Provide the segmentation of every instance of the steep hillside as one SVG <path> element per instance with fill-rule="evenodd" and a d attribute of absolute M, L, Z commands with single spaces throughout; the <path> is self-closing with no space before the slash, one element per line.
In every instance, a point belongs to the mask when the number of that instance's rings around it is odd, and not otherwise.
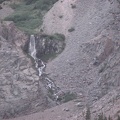
<path fill-rule="evenodd" d="M 55 82 L 63 91 L 69 90 L 77 92 L 78 96 L 82 94 L 85 100 L 85 104 L 89 104 L 90 105 L 95 102 L 100 100 L 102 98 L 106 101 L 110 98 L 103 98 L 106 95 L 110 92 L 113 92 L 114 94 L 112 99 L 119 99 L 119 91 L 120 79 L 119 81 L 120 76 L 119 72 L 120 72 L 119 50 L 120 27 L 120 23 L 119 19 L 120 15 L 120 6 L 119 1 L 115 0 L 95 0 L 87 1 L 89 0 L 79 1 L 66 1 L 64 0 L 63 2 L 59 1 L 56 5 L 56 7 L 53 7 L 46 15 L 44 20 L 43 27 L 46 32 L 50 34 L 57 31 L 61 33 L 65 33 L 67 39 L 66 42 L 66 47 L 62 54 L 55 59 L 51 62 L 47 64 L 46 71 Z M 56 13 L 56 8 L 60 8 L 62 10 Z M 74 31 L 70 32 L 69 29 L 74 27 Z M 59 17 L 62 13 L 63 17 L 59 19 Z M 65 9 L 67 14 L 63 13 L 64 9 Z M 73 10 L 72 5 L 76 6 Z M 69 26 L 66 22 L 70 23 Z M 71 15 L 73 17 L 68 17 Z M 46 21 L 50 21 L 49 23 Z M 70 15 L 69 13 L 70 10 Z M 102 102 L 101 105 L 102 107 Z"/>
<path fill-rule="evenodd" d="M 74 120 L 81 120 L 86 118 L 86 111 L 90 107 L 91 119 L 97 119 L 101 113 L 104 113 L 108 118 L 109 114 L 112 118 L 110 119 L 116 120 L 118 115 L 120 115 L 120 1 L 118 0 L 60 0 L 55 3 L 51 9 L 46 13 L 44 17 L 42 26 L 39 27 L 39 29 L 43 35 L 49 34 L 50 36 L 56 33 L 64 34 L 66 39 L 65 40 L 66 44 L 65 48 L 62 53 L 52 60 L 48 61 L 46 66 L 45 73 L 55 85 L 59 92 L 54 94 L 63 96 L 61 97 L 57 96 L 54 100 L 57 100 L 58 104 L 63 104 L 41 112 L 17 118 L 10 120 Z M 40 92 L 42 99 L 39 99 L 40 110 L 42 110 L 41 105 L 42 104 L 44 109 L 47 102 L 47 108 L 52 104 L 49 104 L 46 98 L 46 90 L 43 85 L 40 78 L 40 82 L 39 85 L 42 85 L 34 89 L 30 88 L 33 87 L 34 88 L 34 84 L 32 83 L 31 87 L 28 87 L 30 92 L 37 90 L 39 94 L 39 89 L 41 86 L 42 90 Z M 27 40 L 23 40 L 20 44 L 16 37 L 14 40 L 19 50 L 19 44 L 24 46 Z M 62 103 L 67 95 L 67 99 L 71 99 L 71 96 L 78 99 L 65 103 Z M 26 55 L 27 62 L 28 60 L 28 64 L 29 68 L 32 65 Z M 16 95 L 19 91 L 17 92 L 7 89 L 12 92 Z M 13 83 L 11 89 L 12 89 L 14 85 L 16 89 L 16 79 L 15 80 L 15 86 Z M 21 70 L 19 74 L 23 74 L 24 70 Z M 3 41 L 2 44 L 9 44 Z M 34 104 L 34 100 L 29 102 Z M 43 42 L 43 48 L 45 48 L 44 45 L 44 39 Z M 33 75 L 32 73 L 31 78 L 34 78 Z M 21 51 L 19 57 L 21 54 L 24 56 Z M 26 70 L 30 70 L 27 67 Z M 73 94 L 67 94 L 69 93 L 75 93 Z M 29 77 L 27 80 L 30 81 Z M 19 92 L 22 93 L 27 93 L 25 92 Z M 36 76 L 37 81 L 38 76 Z M 52 90 L 48 92 L 53 92 Z M 21 84 L 17 84 L 19 86 Z M 25 96 L 21 94 L 21 96 Z M 40 102 L 44 101 L 44 103 Z M 25 76 L 28 77 L 28 75 Z M 35 104 L 36 107 L 36 101 Z"/>
<path fill-rule="evenodd" d="M 74 17 L 70 20 L 72 24 L 68 27 L 74 27 L 75 30 L 72 32 L 70 32 L 61 27 L 61 29 L 57 28 L 56 26 L 59 21 L 64 21 L 64 17 L 58 21 L 54 21 L 56 19 L 52 19 L 51 22 L 47 24 L 47 19 L 52 16 L 59 16 L 57 12 L 55 15 L 50 12 L 55 11 L 54 8 L 45 16 L 45 31 L 52 32 L 52 28 L 56 31 L 62 32 L 66 31 L 68 35 L 67 34 L 66 46 L 65 50 L 55 59 L 51 62 L 47 64 L 46 71 L 59 87 L 63 90 L 71 90 L 77 92 L 79 97 L 79 93 L 84 95 L 88 100 L 86 102 L 90 101 L 90 104 L 98 100 L 110 91 L 119 87 L 119 34 L 120 25 L 119 24 L 120 6 L 118 1 L 98 0 L 93 0 L 89 1 L 85 0 L 83 1 L 75 1 L 76 8 L 72 10 L 70 2 L 66 3 L 67 1 L 60 2 L 57 7 L 70 4 L 69 9 L 71 8 Z M 53 24 L 52 20 L 55 22 Z"/>

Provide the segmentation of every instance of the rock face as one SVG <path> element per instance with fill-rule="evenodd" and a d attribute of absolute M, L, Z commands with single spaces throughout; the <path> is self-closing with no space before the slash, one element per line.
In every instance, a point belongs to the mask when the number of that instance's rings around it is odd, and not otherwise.
<path fill-rule="evenodd" d="M 27 57 L 27 55 L 23 52 L 21 48 L 25 45 L 25 43 L 28 39 L 28 37 L 23 33 L 16 28 L 12 22 L 5 22 L 1 25 L 0 30 L 0 69 L 0 118 L 7 118 L 14 117 L 19 115 L 26 114 L 40 110 L 44 110 L 44 109 L 49 107 L 46 96 L 45 95 L 45 89 L 43 93 L 43 91 L 44 87 L 40 81 L 39 76 L 38 78 L 38 73 L 34 66 L 34 63 L 32 63 L 31 59 Z"/>
<path fill-rule="evenodd" d="M 65 36 L 61 34 L 57 34 L 59 33 L 52 35 L 48 35 L 44 34 L 38 35 L 35 36 L 36 56 L 38 59 L 42 59 L 43 61 L 47 61 L 59 54 L 64 50 L 65 46 Z M 29 39 L 28 42 L 27 40 L 24 46 L 23 49 L 27 54 L 29 50 L 29 41 L 30 43 Z"/>
<path fill-rule="evenodd" d="M 24 34 L 24 33 L 17 29 L 13 22 L 3 22 L 1 25 L 0 33 L 1 35 L 4 39 L 12 44 L 14 44 L 20 48 L 21 47 L 25 46 L 25 42 L 28 40 L 28 36 Z"/>
<path fill-rule="evenodd" d="M 64 42 L 65 38 L 64 35 L 60 34 L 56 34 L 57 37 L 62 36 L 62 38 L 56 38 L 53 36 L 49 36 L 45 35 L 37 36 L 36 39 L 36 44 L 37 54 L 36 54 L 38 58 L 42 58 L 41 59 L 48 55 L 48 58 L 45 59 L 49 59 L 51 57 L 60 53 L 64 50 L 65 44 L 65 40 Z"/>

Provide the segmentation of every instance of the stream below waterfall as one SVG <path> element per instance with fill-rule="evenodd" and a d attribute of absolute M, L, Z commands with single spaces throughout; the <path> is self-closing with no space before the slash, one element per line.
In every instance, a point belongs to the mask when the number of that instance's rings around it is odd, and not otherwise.
<path fill-rule="evenodd" d="M 41 77 L 46 66 L 44 62 L 40 59 L 36 57 L 37 50 L 36 49 L 36 45 L 35 36 L 33 35 L 30 36 L 29 49 L 29 55 L 34 59 L 36 70 L 37 68 L 39 77 Z M 44 78 L 44 81 L 45 79 L 44 83 L 47 90 L 52 90 L 53 94 L 55 99 L 57 100 L 58 96 L 56 94 L 58 91 L 58 89 L 52 80 L 50 80 L 46 75 Z"/>

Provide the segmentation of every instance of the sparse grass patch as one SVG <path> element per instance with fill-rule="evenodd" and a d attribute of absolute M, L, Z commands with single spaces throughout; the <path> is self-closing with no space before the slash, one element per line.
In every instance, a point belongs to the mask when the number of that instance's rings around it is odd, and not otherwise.
<path fill-rule="evenodd" d="M 56 33 L 52 35 L 43 34 L 42 33 L 41 38 L 44 38 L 46 40 L 45 44 L 48 44 L 52 47 L 49 47 L 47 46 L 48 49 L 50 49 L 50 51 L 44 54 L 42 54 L 39 56 L 40 51 L 39 53 L 38 51 L 37 57 L 39 58 L 40 57 L 43 61 L 48 62 L 46 61 L 51 60 L 58 56 L 64 49 L 65 47 L 65 36 L 62 34 Z"/>
<path fill-rule="evenodd" d="M 62 51 L 58 53 L 54 53 L 43 55 L 41 59 L 44 61 L 48 62 L 47 61 L 50 59 L 52 60 L 53 59 L 56 57 L 57 57 L 57 55 L 61 53 L 64 49 L 66 44 L 65 43 L 65 35 L 57 33 L 56 33 L 52 35 L 49 35 L 43 34 L 43 38 L 44 37 L 49 40 L 49 39 L 53 40 L 57 40 L 61 42 L 63 43 L 61 44 L 63 44 L 61 49 Z"/>
<path fill-rule="evenodd" d="M 26 21 L 30 19 L 30 17 L 29 13 L 19 13 L 21 14 L 16 14 L 9 16 L 4 19 L 7 21 L 13 21 L 14 23 L 18 23 L 22 21 Z"/>
<path fill-rule="evenodd" d="M 56 33 L 52 36 L 50 37 L 54 37 L 52 38 L 60 41 L 65 41 L 65 35 L 57 33 Z"/>
<path fill-rule="evenodd" d="M 29 5 L 34 3 L 39 0 L 24 0 L 26 5 Z"/>
<path fill-rule="evenodd" d="M 13 21 L 17 27 L 29 34 L 29 33 L 33 32 L 31 33 L 36 33 L 35 29 L 42 25 L 42 20 L 45 13 L 52 7 L 54 3 L 58 1 L 59 0 L 23 0 L 21 3 L 17 4 L 13 3 L 15 4 L 11 4 L 11 8 L 12 8 L 16 11 L 13 14 L 5 18 L 6 21 Z"/>
<path fill-rule="evenodd" d="M 53 100 L 55 99 L 53 93 L 54 95 L 54 92 L 52 88 L 49 88 L 48 91 L 48 97 Z"/>
<path fill-rule="evenodd" d="M 14 3 L 9 6 L 13 9 L 17 9 L 18 8 L 20 4 L 18 4 Z"/>
<path fill-rule="evenodd" d="M 77 98 L 77 95 L 74 93 L 69 92 L 65 93 L 65 94 L 63 98 L 63 102 L 67 102 Z"/>
<path fill-rule="evenodd" d="M 42 37 L 43 37 L 53 40 L 65 41 L 65 35 L 63 34 L 56 33 L 52 35 L 43 34 Z"/>

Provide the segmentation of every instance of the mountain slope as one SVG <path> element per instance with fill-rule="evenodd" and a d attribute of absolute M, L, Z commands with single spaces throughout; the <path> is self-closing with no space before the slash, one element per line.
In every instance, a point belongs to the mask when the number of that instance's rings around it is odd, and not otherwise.
<path fill-rule="evenodd" d="M 66 37 L 67 37 L 65 50 L 55 59 L 49 63 L 47 65 L 46 71 L 59 87 L 63 90 L 71 90 L 83 94 L 90 99 L 92 97 L 97 96 L 99 97 L 94 99 L 99 99 L 102 97 L 102 93 L 104 90 L 98 85 L 96 84 L 100 83 L 101 84 L 106 81 L 107 82 L 105 89 L 108 89 L 108 92 L 111 88 L 108 84 L 112 84 L 105 80 L 108 78 L 104 78 L 102 77 L 106 74 L 111 74 L 112 70 L 117 68 L 113 67 L 115 68 L 110 68 L 111 70 L 106 69 L 102 72 L 100 74 L 99 69 L 101 69 L 106 63 L 108 68 L 112 64 L 119 63 L 119 29 L 119 14 L 120 12 L 119 5 L 118 1 L 98 0 L 93 0 L 91 1 L 85 0 L 83 1 L 76 1 L 75 6 L 76 4 L 76 9 L 72 9 L 74 14 L 73 15 L 74 17 L 70 20 L 72 24 L 71 26 L 75 28 L 75 31 L 69 33 L 67 28 L 66 31 Z M 63 32 L 64 34 L 64 27 L 60 29 L 56 27 L 58 21 L 50 23 L 50 24 L 46 22 L 45 26 L 45 31 L 54 32 L 49 28 L 54 28 L 54 31 Z M 109 76 L 111 80 L 109 81 L 114 81 L 114 84 L 117 84 L 119 77 L 119 72 L 114 74 L 118 74 L 114 78 Z M 48 18 L 52 16 L 51 11 L 55 11 L 53 7 L 53 10 L 50 11 L 50 15 L 48 11 L 48 13 L 45 18 L 45 22 Z M 94 65 L 95 59 L 96 58 L 100 59 L 100 64 L 98 65 Z M 63 3 L 59 3 L 59 5 L 66 3 L 66 1 L 61 2 Z M 120 85 L 118 83 L 118 86 L 114 86 L 112 87 L 114 89 Z M 107 94 L 107 91 L 105 90 L 104 94 Z M 119 71 L 119 65 L 117 65 L 118 69 L 117 70 Z M 114 56 L 114 60 L 112 60 L 113 55 Z M 90 90 L 93 93 L 89 93 Z M 67 5 L 72 3 L 67 2 L 69 3 Z M 98 90 L 96 89 L 94 88 L 98 88 Z M 55 20 L 54 18 L 53 21 Z"/>
<path fill-rule="evenodd" d="M 44 18 L 43 25 L 41 28 L 43 32 L 48 34 L 59 33 L 65 34 L 66 38 L 66 47 L 64 51 L 58 56 L 53 60 L 48 62 L 46 68 L 46 72 L 49 76 L 55 83 L 63 92 L 68 91 L 77 92 L 78 99 L 44 111 L 42 112 L 31 115 L 13 119 L 11 120 L 52 120 L 77 120 L 85 118 L 86 110 L 86 106 L 90 106 L 92 115 L 92 119 L 93 118 L 103 111 L 107 116 L 111 115 L 115 119 L 120 113 L 120 68 L 120 4 L 118 0 L 68 0 L 59 0 L 48 12 Z"/>

